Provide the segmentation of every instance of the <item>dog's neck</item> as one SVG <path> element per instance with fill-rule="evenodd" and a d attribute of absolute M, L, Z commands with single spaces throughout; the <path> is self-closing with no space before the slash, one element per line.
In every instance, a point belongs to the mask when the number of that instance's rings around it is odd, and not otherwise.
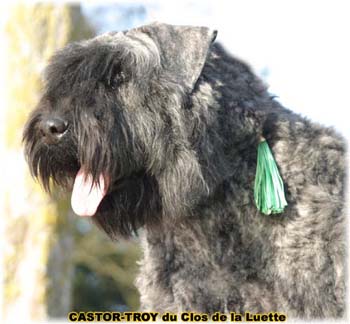
<path fill-rule="evenodd" d="M 264 85 L 250 70 L 245 64 L 231 57 L 219 46 L 214 46 L 201 75 L 191 96 L 191 108 L 187 112 L 188 127 L 192 135 L 192 145 L 195 149 L 199 158 L 206 181 L 210 181 L 210 187 L 217 185 L 230 178 L 236 173 L 246 172 L 250 173 L 255 170 L 257 146 L 263 133 L 264 123 L 273 102 Z M 215 79 L 210 76 L 219 74 L 223 77 L 228 76 L 230 80 Z M 245 79 L 246 87 L 242 88 L 241 78 Z"/>

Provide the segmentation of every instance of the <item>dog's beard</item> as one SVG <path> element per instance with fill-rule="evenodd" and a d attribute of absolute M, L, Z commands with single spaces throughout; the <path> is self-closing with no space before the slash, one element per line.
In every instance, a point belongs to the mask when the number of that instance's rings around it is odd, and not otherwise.
<path fill-rule="evenodd" d="M 77 157 L 77 152 L 76 147 L 69 139 L 65 139 L 65 143 L 61 143 L 58 145 L 48 145 L 41 139 L 36 138 L 27 133 L 24 139 L 26 142 L 25 149 L 25 153 L 30 169 L 32 176 L 38 179 L 43 186 L 46 192 L 51 192 L 53 184 L 60 187 L 71 188 L 74 175 L 79 171 L 79 163 Z"/>
<path fill-rule="evenodd" d="M 161 216 L 160 209 L 160 200 L 157 183 L 153 177 L 148 175 L 144 171 L 136 172 L 126 177 L 113 182 L 111 178 L 107 175 L 101 175 L 98 182 L 94 182 L 92 176 L 81 167 L 76 176 L 72 194 L 72 206 L 75 213 L 81 216 L 92 216 L 93 221 L 112 238 L 125 237 L 137 232 L 138 228 L 146 224 L 149 227 L 158 222 Z"/>
<path fill-rule="evenodd" d="M 160 201 L 157 183 L 153 176 L 148 175 L 130 159 L 126 158 L 126 154 L 117 149 L 113 150 L 105 145 L 100 146 L 103 134 L 99 134 L 93 137 L 83 136 L 81 128 L 79 134 L 80 142 L 77 141 L 77 128 L 74 133 L 71 129 L 68 135 L 57 144 L 47 144 L 37 129 L 38 119 L 33 119 L 28 125 L 24 133 L 25 153 L 32 175 L 42 183 L 46 191 L 50 192 L 53 184 L 72 192 L 72 206 L 75 213 L 81 216 L 93 216 L 92 220 L 111 237 L 128 236 L 145 224 L 153 224 L 160 216 Z M 123 166 L 121 161 L 129 162 Z M 84 152 L 83 158 L 78 152 Z"/>
<path fill-rule="evenodd" d="M 136 233 L 138 228 L 146 224 L 150 228 L 155 224 L 159 222 L 161 215 L 161 207 L 160 198 L 156 181 L 153 177 L 141 172 L 127 178 L 122 179 L 115 183 L 108 193 L 101 202 L 95 216 L 92 218 L 97 224 L 101 228 L 112 238 L 118 238 L 119 235 L 127 237 L 132 233 Z"/>

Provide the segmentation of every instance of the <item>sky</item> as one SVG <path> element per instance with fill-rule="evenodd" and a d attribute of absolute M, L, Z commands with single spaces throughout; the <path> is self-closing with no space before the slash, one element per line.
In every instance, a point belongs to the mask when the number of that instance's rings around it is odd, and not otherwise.
<path fill-rule="evenodd" d="M 327 126 L 333 126 L 350 139 L 350 127 L 348 127 L 348 111 L 350 107 L 349 85 L 350 61 L 350 1 L 344 0 L 318 1 L 282 0 L 212 0 L 178 0 L 174 1 L 150 0 L 137 1 L 131 0 L 113 2 L 97 1 L 83 3 L 83 10 L 95 24 L 99 26 L 101 32 L 127 29 L 154 21 L 159 21 L 173 24 L 202 25 L 218 30 L 217 41 L 221 42 L 232 54 L 247 62 L 268 84 L 270 90 L 284 106 Z"/>

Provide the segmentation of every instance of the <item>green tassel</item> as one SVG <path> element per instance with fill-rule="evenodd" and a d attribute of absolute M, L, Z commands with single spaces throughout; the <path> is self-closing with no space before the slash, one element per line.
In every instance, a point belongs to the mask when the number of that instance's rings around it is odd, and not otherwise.
<path fill-rule="evenodd" d="M 258 148 L 257 165 L 254 189 L 254 196 L 256 205 L 259 210 L 266 215 L 273 214 L 282 213 L 287 205 L 284 192 L 284 186 L 275 161 L 270 149 L 265 139 L 260 142 Z"/>

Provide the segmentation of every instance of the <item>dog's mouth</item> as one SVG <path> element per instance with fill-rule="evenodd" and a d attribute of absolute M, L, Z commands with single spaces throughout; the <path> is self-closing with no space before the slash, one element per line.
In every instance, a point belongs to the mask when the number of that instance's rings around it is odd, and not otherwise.
<path fill-rule="evenodd" d="M 126 189 L 129 183 L 137 179 L 143 178 L 145 173 L 144 170 L 137 171 L 113 181 L 109 175 L 105 174 L 100 174 L 97 182 L 89 171 L 82 165 L 75 176 L 74 181 L 71 198 L 71 205 L 74 212 L 79 216 L 94 216 L 96 213 L 103 199 L 108 195 L 116 192 L 120 192 Z"/>
<path fill-rule="evenodd" d="M 77 215 L 82 216 L 94 216 L 102 200 L 107 193 L 109 185 L 110 179 L 105 175 L 100 174 L 98 183 L 93 181 L 93 176 L 84 169 L 83 165 L 78 172 L 75 177 L 71 199 L 71 205 L 73 210 Z"/>

